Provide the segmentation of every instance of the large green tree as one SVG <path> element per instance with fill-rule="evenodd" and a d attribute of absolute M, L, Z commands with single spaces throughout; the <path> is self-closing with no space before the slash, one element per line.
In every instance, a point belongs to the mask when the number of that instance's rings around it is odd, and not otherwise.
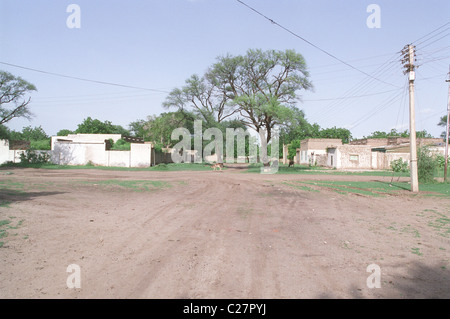
<path fill-rule="evenodd" d="M 78 128 L 75 131 L 75 133 L 92 134 L 113 134 L 130 135 L 130 132 L 121 126 L 119 125 L 114 125 L 109 121 L 105 121 L 103 122 L 97 119 L 92 119 L 91 117 L 87 117 L 82 123 L 78 124 Z"/>
<path fill-rule="evenodd" d="M 27 96 L 31 91 L 36 91 L 36 87 L 20 77 L 17 77 L 8 72 L 0 71 L 0 125 L 8 122 L 14 118 L 23 117 L 30 119 L 32 114 L 29 108 L 29 104 L 32 98 Z"/>
<path fill-rule="evenodd" d="M 312 84 L 309 79 L 306 63 L 302 55 L 292 50 L 279 51 L 275 50 L 258 50 L 248 50 L 246 54 L 237 56 L 227 55 L 218 58 L 216 63 L 209 69 L 206 76 L 219 90 L 233 108 L 238 112 L 240 120 L 258 133 L 265 132 L 265 142 L 269 143 L 272 137 L 272 131 L 277 125 L 281 125 L 291 120 L 295 114 L 295 106 L 299 99 L 299 91 L 312 89 Z"/>
<path fill-rule="evenodd" d="M 185 110 L 178 110 L 175 112 L 162 113 L 159 115 L 148 116 L 146 120 L 140 120 L 130 123 L 130 127 L 135 136 L 142 137 L 147 141 L 151 141 L 160 146 L 161 147 L 170 147 L 174 144 L 171 140 L 171 134 L 174 129 L 182 127 L 187 128 L 191 133 L 193 131 L 195 116 L 193 113 Z"/>
<path fill-rule="evenodd" d="M 207 71 L 203 76 L 194 75 L 187 79 L 183 87 L 174 89 L 168 96 L 162 106 L 168 108 L 173 107 L 179 110 L 190 110 L 207 125 L 205 127 L 220 126 L 217 124 L 230 119 L 237 119 L 249 128 L 253 128 L 258 133 L 265 132 L 264 140 L 268 144 L 272 137 L 272 132 L 275 127 L 292 121 L 296 114 L 295 106 L 299 100 L 299 91 L 312 89 L 305 61 L 302 55 L 292 50 L 281 51 L 273 50 L 249 50 L 243 55 L 227 55 L 218 57 L 216 62 Z"/>
<path fill-rule="evenodd" d="M 405 138 L 410 136 L 409 130 L 399 131 L 396 129 L 391 129 L 391 131 L 390 132 L 378 131 L 373 132 L 368 136 L 364 138 L 368 138 L 373 139 L 380 138 L 399 137 L 403 137 Z M 425 130 L 421 130 L 423 131 L 416 131 L 416 137 L 419 138 L 432 138 L 432 135 Z"/>
<path fill-rule="evenodd" d="M 351 132 L 347 129 L 343 128 L 331 127 L 333 128 L 329 128 L 320 130 L 319 135 L 320 138 L 326 138 L 341 139 L 343 144 L 344 143 L 349 143 L 352 137 L 352 136 Z"/>
<path fill-rule="evenodd" d="M 10 130 L 5 127 L 3 131 L 5 135 L 4 139 L 8 139 L 11 141 L 29 141 L 31 149 L 42 150 L 50 150 L 50 138 L 41 126 L 38 127 L 26 126 L 19 132 L 14 130 Z"/>
<path fill-rule="evenodd" d="M 62 129 L 57 132 L 57 136 L 66 136 L 70 134 L 74 134 L 74 132 L 68 129 Z"/>
<path fill-rule="evenodd" d="M 239 110 L 235 108 L 230 107 L 227 103 L 229 99 L 226 95 L 221 92 L 214 83 L 214 79 L 206 75 L 202 77 L 195 74 L 185 81 L 185 85 L 180 88 L 176 88 L 170 92 L 163 104 L 166 109 L 175 108 L 180 111 L 188 111 L 193 113 L 196 118 L 202 120 L 207 127 L 214 127 L 234 114 Z"/>

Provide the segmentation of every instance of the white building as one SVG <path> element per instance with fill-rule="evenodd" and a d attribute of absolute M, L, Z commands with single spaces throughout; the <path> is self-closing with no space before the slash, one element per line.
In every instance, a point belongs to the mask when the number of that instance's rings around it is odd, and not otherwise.
<path fill-rule="evenodd" d="M 52 163 L 60 165 L 85 165 L 90 164 L 102 166 L 133 167 L 151 167 L 152 143 L 131 143 L 131 151 L 107 150 L 108 140 L 112 139 L 115 142 L 121 138 L 121 134 L 72 134 L 67 136 L 54 136 L 51 138 L 52 156 Z"/>

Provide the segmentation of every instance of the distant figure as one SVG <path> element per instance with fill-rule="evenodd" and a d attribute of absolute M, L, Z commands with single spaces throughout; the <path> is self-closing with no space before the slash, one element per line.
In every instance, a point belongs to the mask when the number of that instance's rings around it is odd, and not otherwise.
<path fill-rule="evenodd" d="M 295 160 L 291 159 L 290 158 L 288 167 L 294 166 L 294 161 Z"/>
<path fill-rule="evenodd" d="M 221 169 L 219 170 L 222 171 L 223 165 L 223 163 L 216 163 L 212 165 L 213 170 L 216 171 L 216 167 L 217 168 Z"/>

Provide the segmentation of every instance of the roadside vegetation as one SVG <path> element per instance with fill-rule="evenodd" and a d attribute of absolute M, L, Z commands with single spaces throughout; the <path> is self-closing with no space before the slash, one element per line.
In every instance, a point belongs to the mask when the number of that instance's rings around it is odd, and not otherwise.
<path fill-rule="evenodd" d="M 282 183 L 288 186 L 298 189 L 309 191 L 331 190 L 340 194 L 351 194 L 364 195 L 374 197 L 390 195 L 412 194 L 408 192 L 411 188 L 409 182 L 395 182 L 391 183 L 378 181 L 291 181 Z M 425 196 L 450 197 L 450 183 L 422 183 L 418 185 L 422 195 Z"/>

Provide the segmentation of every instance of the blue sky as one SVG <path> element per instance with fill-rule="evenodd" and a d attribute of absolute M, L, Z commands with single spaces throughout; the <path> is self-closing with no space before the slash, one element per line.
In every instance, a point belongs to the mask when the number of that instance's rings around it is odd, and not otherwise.
<path fill-rule="evenodd" d="M 416 110 L 417 130 L 425 129 L 436 137 L 444 130 L 436 125 L 440 117 L 445 114 L 448 96 L 448 84 L 446 80 L 450 62 L 450 24 L 440 27 L 450 22 L 450 0 L 419 1 L 415 0 L 349 0 L 345 1 L 327 0 L 242 0 L 247 4 L 281 25 L 362 72 L 349 67 L 270 22 L 235 0 L 143 0 L 50 1 L 0 0 L 0 62 L 74 77 L 157 90 L 153 91 L 114 86 L 66 78 L 1 64 L 0 69 L 22 77 L 35 85 L 39 91 L 32 93 L 31 111 L 36 115 L 32 120 L 15 119 L 7 124 L 12 129 L 21 130 L 23 126 L 42 126 L 50 136 L 64 128 L 74 130 L 83 119 L 89 116 L 127 127 L 130 122 L 166 111 L 161 106 L 169 90 L 183 85 L 185 80 L 193 74 L 202 74 L 221 54 L 243 54 L 249 49 L 294 49 L 303 55 L 308 65 L 315 91 L 301 92 L 302 100 L 298 106 L 305 111 L 308 120 L 324 128 L 336 126 L 349 128 L 356 139 L 377 130 L 408 129 L 408 101 L 406 76 L 402 72 L 399 52 L 406 44 L 416 41 L 417 49 Z M 81 9 L 81 29 L 67 28 L 66 21 L 70 14 L 65 11 L 69 4 L 77 4 Z M 366 9 L 369 4 L 378 4 L 381 10 L 381 28 L 368 28 L 366 21 L 370 14 Z"/>

